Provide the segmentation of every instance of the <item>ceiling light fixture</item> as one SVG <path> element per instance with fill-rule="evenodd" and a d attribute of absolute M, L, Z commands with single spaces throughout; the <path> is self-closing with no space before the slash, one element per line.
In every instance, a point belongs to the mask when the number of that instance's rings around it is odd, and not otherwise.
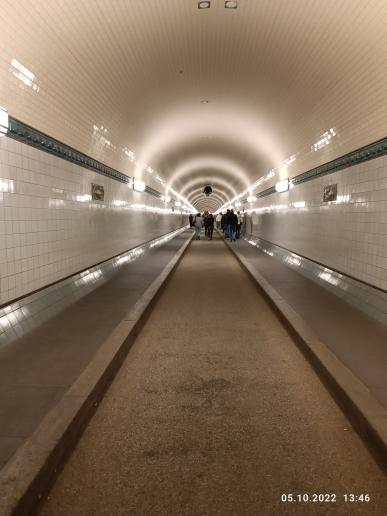
<path fill-rule="evenodd" d="M 203 104 L 208 104 L 209 102 L 210 101 L 206 99 L 202 99 L 200 102 Z"/>
<path fill-rule="evenodd" d="M 202 0 L 198 2 L 198 9 L 209 9 L 211 4 L 210 0 Z"/>
<path fill-rule="evenodd" d="M 133 186 L 134 190 L 141 192 L 145 191 L 146 187 L 145 183 L 143 181 L 136 179 L 134 179 L 133 182 Z"/>
<path fill-rule="evenodd" d="M 286 179 L 276 183 L 275 188 L 276 192 L 280 192 L 279 193 L 287 191 L 289 188 L 289 179 Z"/>
<path fill-rule="evenodd" d="M 238 5 L 238 1 L 236 0 L 226 0 L 225 3 L 225 8 L 228 9 L 237 9 Z"/>

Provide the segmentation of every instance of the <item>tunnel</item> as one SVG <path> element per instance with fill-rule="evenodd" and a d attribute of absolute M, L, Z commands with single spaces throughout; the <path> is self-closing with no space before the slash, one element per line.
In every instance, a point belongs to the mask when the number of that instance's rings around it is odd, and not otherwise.
<path fill-rule="evenodd" d="M 387 1 L 379 0 L 1 0 L 0 15 L 0 516 L 20 515 L 69 516 L 180 516 L 387 515 Z"/>

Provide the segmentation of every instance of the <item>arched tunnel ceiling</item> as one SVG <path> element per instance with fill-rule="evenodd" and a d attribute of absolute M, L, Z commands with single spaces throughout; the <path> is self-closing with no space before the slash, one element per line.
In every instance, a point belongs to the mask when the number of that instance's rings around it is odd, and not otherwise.
<path fill-rule="evenodd" d="M 197 0 L 95 0 L 91 2 L 75 0 L 2 0 L 0 12 L 1 43 L 0 72 L 0 104 L 6 107 L 11 115 L 126 173 L 140 177 L 152 187 L 162 188 L 146 170 L 149 166 L 165 179 L 168 185 L 185 195 L 202 208 L 206 208 L 206 197 L 197 193 L 207 183 L 213 184 L 214 194 L 208 207 L 220 206 L 222 201 L 242 192 L 273 168 L 275 173 L 260 189 L 267 188 L 283 177 L 302 172 L 386 135 L 385 87 L 387 78 L 386 53 L 387 2 L 383 0 L 239 0 L 237 10 L 224 9 L 224 0 L 211 0 L 211 8 L 199 10 Z M 313 146 L 330 127 L 336 132 L 330 144 L 315 151 Z M 11 64 L 15 59 L 34 75 L 30 82 L 20 80 L 19 71 Z M 128 159 L 129 150 L 135 153 L 135 163 Z"/>

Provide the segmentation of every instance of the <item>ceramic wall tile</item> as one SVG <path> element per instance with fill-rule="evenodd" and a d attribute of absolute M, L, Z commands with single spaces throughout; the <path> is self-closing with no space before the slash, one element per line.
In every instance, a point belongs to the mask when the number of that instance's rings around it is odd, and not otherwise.
<path fill-rule="evenodd" d="M 283 193 L 276 193 L 260 199 L 247 207 L 246 229 L 248 233 L 283 247 L 382 289 L 387 289 L 387 160 L 385 156 L 300 184 Z M 337 183 L 337 201 L 323 202 L 323 187 Z"/>
<path fill-rule="evenodd" d="M 148 194 L 134 191 L 126 185 L 6 137 L 0 139 L 0 305 L 109 258 L 182 226 L 187 220 L 187 216 L 177 212 L 167 212 L 165 204 L 159 199 Z M 104 186 L 104 201 L 92 201 L 91 196 L 91 183 Z"/>

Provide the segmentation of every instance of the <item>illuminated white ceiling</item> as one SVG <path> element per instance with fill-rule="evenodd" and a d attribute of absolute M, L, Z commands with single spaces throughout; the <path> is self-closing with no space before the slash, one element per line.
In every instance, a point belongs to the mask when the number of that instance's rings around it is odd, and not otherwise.
<path fill-rule="evenodd" d="M 283 177 L 292 176 L 386 135 L 387 33 L 387 1 L 380 0 L 239 0 L 237 10 L 224 9 L 224 0 L 211 0 L 211 9 L 199 10 L 196 0 L 2 0 L 0 12 L 0 105 L 4 105 L 11 115 L 128 174 L 135 175 L 157 189 L 163 188 L 145 168 L 151 167 L 177 191 L 182 191 L 199 209 L 214 209 L 242 192 L 273 168 L 275 173 L 257 189 L 267 188 Z M 13 60 L 25 67 L 33 75 L 23 82 Z M 207 183 L 213 185 L 214 195 L 207 197 L 200 192 Z M 134 151 L 135 161 L 128 160 L 128 151 Z M 332 128 L 331 139 L 323 135 Z"/>

